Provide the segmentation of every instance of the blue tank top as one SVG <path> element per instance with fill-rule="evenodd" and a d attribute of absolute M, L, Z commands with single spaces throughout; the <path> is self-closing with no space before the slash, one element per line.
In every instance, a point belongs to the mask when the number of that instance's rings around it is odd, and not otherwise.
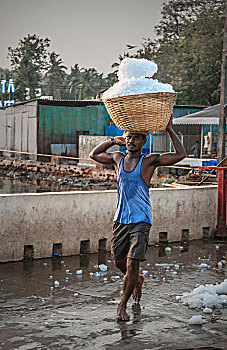
<path fill-rule="evenodd" d="M 126 224 L 141 222 L 146 222 L 152 225 L 152 208 L 150 200 L 149 192 L 149 188 L 142 178 L 141 171 L 141 167 L 144 155 L 142 155 L 137 165 L 133 171 L 129 172 L 125 171 L 123 167 L 124 161 L 124 156 L 122 157 L 119 168 L 118 173 L 118 179 L 117 183 L 118 193 L 118 201 L 114 221 Z"/>

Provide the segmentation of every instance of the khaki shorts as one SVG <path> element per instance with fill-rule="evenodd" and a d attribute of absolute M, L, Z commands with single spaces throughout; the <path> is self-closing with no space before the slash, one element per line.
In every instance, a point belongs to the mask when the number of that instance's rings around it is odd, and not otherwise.
<path fill-rule="evenodd" d="M 127 256 L 128 257 L 140 260 L 141 262 L 146 260 L 145 254 L 146 254 L 149 238 L 149 233 L 151 225 L 148 223 L 142 222 L 130 224 L 122 224 L 114 221 L 113 230 L 113 234 L 111 242 L 112 242 L 111 249 L 114 259 L 117 260 L 121 259 Z"/>

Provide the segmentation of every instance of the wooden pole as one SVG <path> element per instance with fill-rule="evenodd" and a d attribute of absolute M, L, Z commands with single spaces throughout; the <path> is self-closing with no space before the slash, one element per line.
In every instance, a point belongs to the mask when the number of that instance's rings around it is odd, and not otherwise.
<path fill-rule="evenodd" d="M 203 150 L 203 125 L 201 125 L 201 133 L 200 148 L 200 157 L 202 160 Z"/>
<path fill-rule="evenodd" d="M 226 63 L 227 47 L 227 15 L 226 13 L 225 20 L 224 35 L 223 46 L 222 57 L 221 78 L 221 83 L 220 102 L 220 106 L 219 127 L 218 131 L 217 150 L 217 158 L 218 163 L 225 157 L 226 127 L 226 119 L 227 109 L 225 106 L 227 103 L 227 67 Z"/>

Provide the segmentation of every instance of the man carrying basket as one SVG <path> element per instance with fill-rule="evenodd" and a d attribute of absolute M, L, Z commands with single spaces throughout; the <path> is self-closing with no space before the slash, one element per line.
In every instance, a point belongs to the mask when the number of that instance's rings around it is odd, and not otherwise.
<path fill-rule="evenodd" d="M 172 128 L 172 116 L 166 128 L 172 142 L 175 152 L 171 153 L 142 155 L 142 149 L 146 141 L 146 137 L 149 133 L 145 131 L 133 131 L 125 132 L 123 137 L 115 137 L 103 142 L 94 148 L 90 155 L 91 158 L 102 164 L 113 164 L 117 167 L 118 175 L 117 187 L 118 189 L 118 202 L 114 220 L 112 243 L 112 251 L 116 267 L 120 269 L 125 276 L 123 286 L 123 294 L 117 310 L 117 320 L 128 321 L 130 318 L 126 311 L 128 301 L 131 295 L 139 305 L 142 294 L 142 287 L 144 280 L 144 276 L 139 276 L 139 270 L 140 262 L 146 260 L 145 256 L 149 239 L 149 233 L 152 222 L 152 208 L 149 193 L 150 181 L 157 166 L 173 165 L 186 157 L 186 153 L 184 147 Z M 126 144 L 127 151 L 127 155 L 121 152 L 107 152 L 108 149 L 115 144 L 122 146 Z"/>

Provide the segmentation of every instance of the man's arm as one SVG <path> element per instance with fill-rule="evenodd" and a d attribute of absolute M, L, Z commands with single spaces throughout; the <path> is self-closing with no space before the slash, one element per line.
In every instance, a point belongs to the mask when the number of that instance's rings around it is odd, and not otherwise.
<path fill-rule="evenodd" d="M 123 154 L 120 152 L 106 152 L 107 150 L 115 144 L 120 145 L 120 146 L 125 144 L 125 139 L 122 137 L 115 137 L 113 141 L 110 140 L 110 139 L 103 142 L 97 146 L 90 152 L 89 156 L 94 160 L 100 163 L 105 164 L 117 164 L 118 162 L 118 158 Z"/>
<path fill-rule="evenodd" d="M 186 152 L 184 147 L 180 140 L 177 136 L 172 127 L 172 116 L 166 128 L 166 130 L 167 130 L 173 145 L 175 152 L 171 153 L 166 153 L 162 154 L 155 160 L 155 164 L 153 164 L 157 166 L 172 165 L 182 160 L 186 157 Z"/>

